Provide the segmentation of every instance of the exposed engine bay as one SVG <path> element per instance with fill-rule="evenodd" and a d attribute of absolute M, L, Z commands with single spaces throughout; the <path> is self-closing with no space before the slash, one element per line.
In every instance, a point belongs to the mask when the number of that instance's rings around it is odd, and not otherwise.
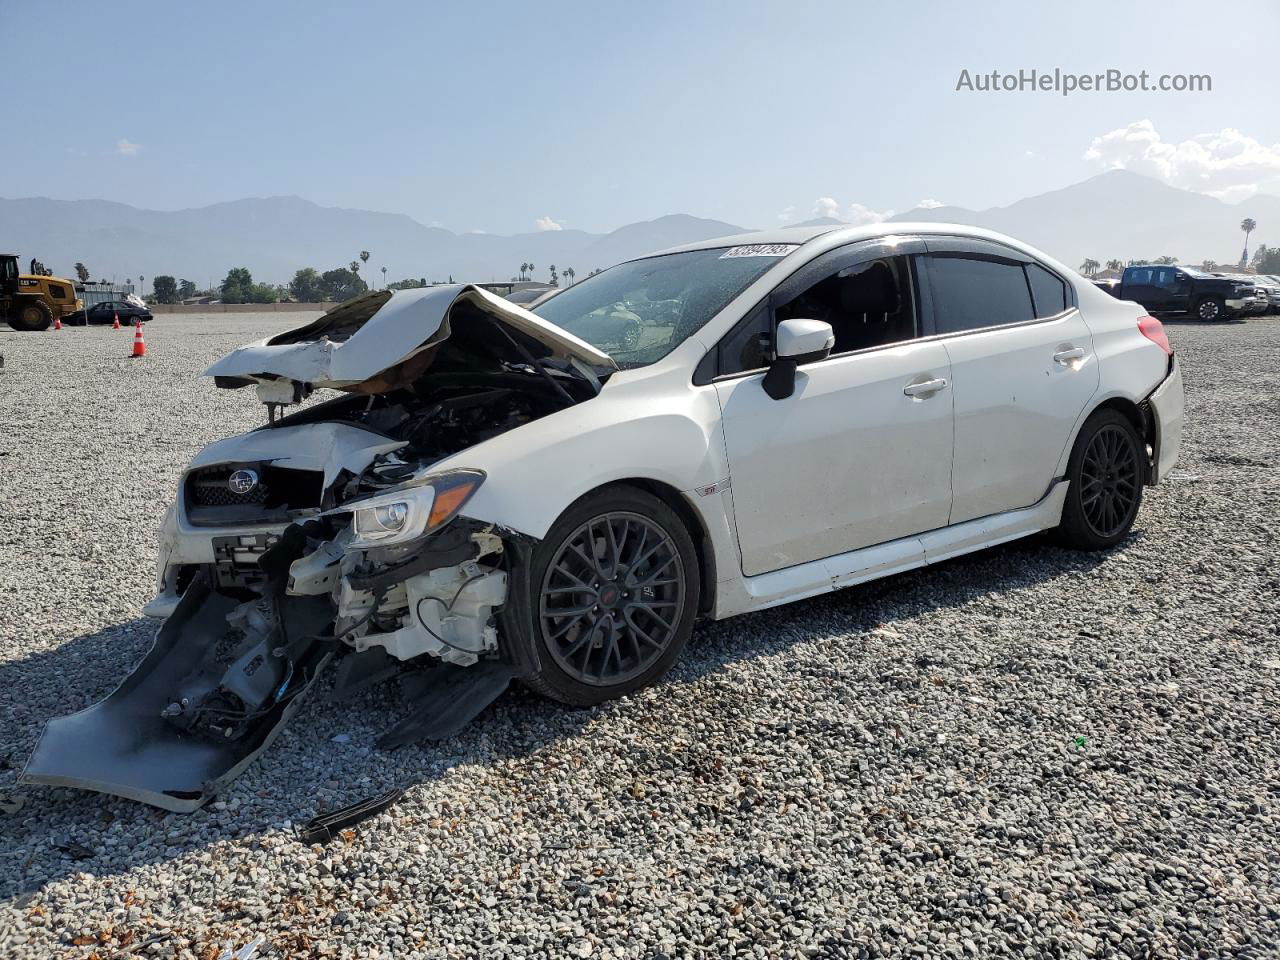
<path fill-rule="evenodd" d="M 376 682 L 400 675 L 410 711 L 379 739 L 383 746 L 452 735 L 528 668 L 501 643 L 512 581 L 529 549 L 522 536 L 458 515 L 485 477 L 476 470 L 433 470 L 441 460 L 594 397 L 612 361 L 577 339 L 471 286 L 358 297 L 308 326 L 237 351 L 207 370 L 221 388 L 255 386 L 270 421 L 255 431 L 211 444 L 193 460 L 161 530 L 157 596 L 145 612 L 166 618 L 150 654 L 112 695 L 78 714 L 50 721 L 24 773 L 24 780 L 102 790 L 182 812 L 200 807 L 269 744 L 331 661 L 339 661 L 334 696 L 350 696 Z M 303 401 L 320 386 L 342 391 L 343 395 L 280 417 L 281 407 Z"/>

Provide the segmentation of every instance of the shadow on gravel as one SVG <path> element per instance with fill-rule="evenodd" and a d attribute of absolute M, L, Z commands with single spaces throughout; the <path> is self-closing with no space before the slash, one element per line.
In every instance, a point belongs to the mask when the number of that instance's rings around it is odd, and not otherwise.
<path fill-rule="evenodd" d="M 0 814 L 0 849 L 20 852 L 23 862 L 4 871 L 0 899 L 22 898 L 46 883 L 83 871 L 103 877 L 192 854 L 209 845 L 287 827 L 311 816 L 398 788 L 431 782 L 461 764 L 494 767 L 581 734 L 589 743 L 591 721 L 618 709 L 636 709 L 625 702 L 582 710 L 551 703 L 515 686 L 459 735 L 444 744 L 413 745 L 391 752 L 374 749 L 372 740 L 408 710 L 391 681 L 352 701 L 338 704 L 329 701 L 330 684 L 322 682 L 281 737 L 220 799 L 191 815 L 174 814 L 116 798 L 68 789 L 16 786 L 15 781 L 47 718 L 81 709 L 108 695 L 149 648 L 155 624 L 142 618 L 74 639 L 55 649 L 0 665 L 0 716 L 10 717 L 0 751 L 0 794 L 22 796 L 26 803 L 16 814 Z M 686 684 L 738 662 L 781 654 L 795 645 L 839 633 L 853 636 L 940 608 L 956 608 L 993 594 L 1033 587 L 1058 577 L 1084 573 L 1105 562 L 1108 554 L 1085 554 L 1059 549 L 1040 535 L 933 566 L 777 608 L 699 627 L 667 684 Z M 146 846 L 135 845 L 139 833 L 150 838 Z M 67 689 L 67 677 L 76 677 L 75 689 Z M 1126 546 L 1144 536 L 1136 531 Z"/>

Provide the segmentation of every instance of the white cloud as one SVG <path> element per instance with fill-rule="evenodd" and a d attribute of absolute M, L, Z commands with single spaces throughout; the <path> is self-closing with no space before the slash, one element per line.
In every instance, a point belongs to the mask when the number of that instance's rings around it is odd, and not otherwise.
<path fill-rule="evenodd" d="M 116 143 L 116 153 L 125 156 L 136 156 L 142 148 L 140 144 L 134 143 L 125 138 L 120 138 Z"/>
<path fill-rule="evenodd" d="M 1267 145 L 1232 128 L 1225 128 L 1218 132 L 1199 134 L 1179 142 L 1164 141 L 1150 120 L 1141 120 L 1094 138 L 1084 157 L 1109 169 L 1125 169 L 1158 179 L 1172 186 L 1209 194 L 1230 202 L 1246 198 L 1263 188 L 1280 189 L 1280 144 Z"/>
<path fill-rule="evenodd" d="M 845 220 L 854 225 L 864 225 L 882 222 L 895 214 L 893 210 L 877 211 L 858 203 L 854 203 L 849 206 Z"/>
<path fill-rule="evenodd" d="M 559 231 L 563 229 L 563 225 L 557 222 L 549 216 L 545 216 L 535 220 L 535 225 L 538 231 L 542 232 L 551 231 Z"/>
<path fill-rule="evenodd" d="M 467 234 L 476 235 L 484 235 L 488 233 L 488 231 L 483 229 L 477 228 L 471 228 L 466 231 Z"/>
<path fill-rule="evenodd" d="M 877 211 L 858 203 L 851 203 L 846 210 L 842 211 L 840 204 L 831 197 L 821 197 L 814 202 L 813 209 L 814 214 L 820 217 L 835 219 L 855 225 L 864 225 L 882 222 L 895 214 L 893 210 Z"/>
<path fill-rule="evenodd" d="M 777 214 L 776 217 L 779 221 L 786 221 L 793 219 L 795 208 L 793 204 L 787 206 L 784 210 Z"/>
<path fill-rule="evenodd" d="M 815 200 L 813 207 L 813 213 L 819 217 L 838 218 L 840 206 L 837 201 L 830 197 L 822 197 Z"/>
<path fill-rule="evenodd" d="M 917 208 L 922 209 L 933 209 L 945 206 L 944 203 L 935 199 L 923 199 L 917 204 Z"/>

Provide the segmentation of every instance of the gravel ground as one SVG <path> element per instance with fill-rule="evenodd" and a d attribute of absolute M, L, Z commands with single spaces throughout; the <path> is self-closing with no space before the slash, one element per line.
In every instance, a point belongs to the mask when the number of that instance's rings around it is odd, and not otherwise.
<path fill-rule="evenodd" d="M 0 955 L 13 958 L 148 956 L 213 958 L 224 943 L 266 936 L 259 957 L 539 957 L 1280 956 L 1280 642 L 1275 544 L 1280 543 L 1280 321 L 1222 326 L 1170 325 L 1189 393 L 1185 448 L 1176 474 L 1148 495 L 1132 539 L 1109 555 L 1083 557 L 1034 539 L 789 607 L 702 627 L 670 681 L 625 701 L 582 712 L 509 693 L 451 744 L 379 753 L 372 740 L 403 709 L 393 689 L 338 707 L 314 698 L 274 747 L 217 802 L 189 817 L 73 790 L 16 788 L 13 766 L 0 773 L 0 794 L 26 804 L 0 816 Z M 306 320 L 298 316 L 161 317 L 147 327 L 148 358 L 127 361 L 129 333 L 97 329 L 0 336 L 0 712 L 3 755 L 20 767 L 45 720 L 102 698 L 148 648 L 153 628 L 138 612 L 150 595 L 153 533 L 184 464 L 205 442 L 261 423 L 261 409 L 249 394 L 216 390 L 196 374 L 232 346 Z M 413 785 L 397 805 L 322 849 L 297 842 L 294 822 L 398 785 Z"/>

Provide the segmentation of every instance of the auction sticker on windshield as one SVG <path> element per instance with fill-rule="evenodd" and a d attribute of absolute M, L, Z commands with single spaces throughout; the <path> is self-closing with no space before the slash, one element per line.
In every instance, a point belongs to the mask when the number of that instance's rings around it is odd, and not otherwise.
<path fill-rule="evenodd" d="M 798 244 L 756 244 L 732 247 L 726 250 L 718 259 L 723 259 L 743 257 L 783 257 L 797 248 Z"/>

